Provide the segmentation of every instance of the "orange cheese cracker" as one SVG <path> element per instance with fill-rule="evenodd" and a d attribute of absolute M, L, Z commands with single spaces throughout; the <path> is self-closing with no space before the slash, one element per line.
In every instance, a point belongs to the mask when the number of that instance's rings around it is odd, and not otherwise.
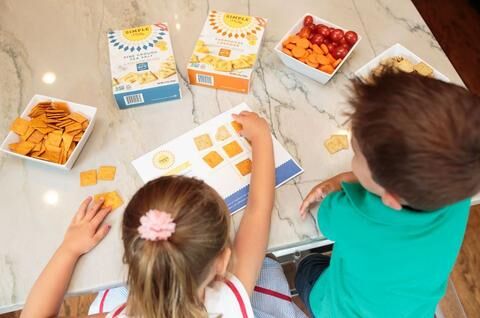
<path fill-rule="evenodd" d="M 13 123 L 12 122 L 11 130 L 19 135 L 24 135 L 27 131 L 29 127 L 29 121 L 19 117 L 18 118 L 17 117 Z"/>
<path fill-rule="evenodd" d="M 225 160 L 215 151 L 212 151 L 203 157 L 203 160 L 212 168 L 214 168 L 222 162 Z"/>
<path fill-rule="evenodd" d="M 97 174 L 98 180 L 103 180 L 110 181 L 114 180 L 116 172 L 116 167 L 114 166 L 100 166 Z"/>
<path fill-rule="evenodd" d="M 110 191 L 112 192 L 107 192 L 101 193 L 94 195 L 94 200 L 97 201 L 102 198 L 105 200 L 101 208 L 110 207 L 112 211 L 117 208 L 121 206 L 123 204 L 123 200 L 120 196 L 116 191 Z"/>
<path fill-rule="evenodd" d="M 239 123 L 237 121 L 233 121 L 232 120 L 231 125 L 238 134 L 243 128 L 243 126 Z"/>
<path fill-rule="evenodd" d="M 240 146 L 237 141 L 233 141 L 223 146 L 223 148 L 227 155 L 231 158 L 243 152 L 243 150 Z"/>
<path fill-rule="evenodd" d="M 83 186 L 89 186 L 97 184 L 97 171 L 93 169 L 94 170 L 89 170 L 81 172 L 80 173 L 80 185 Z"/>
<path fill-rule="evenodd" d="M 252 167 L 252 162 L 250 159 L 246 159 L 242 161 L 241 161 L 235 165 L 237 169 L 242 176 L 245 176 L 251 173 Z"/>
<path fill-rule="evenodd" d="M 348 149 L 348 137 L 345 135 L 333 135 L 325 141 L 324 144 L 325 147 L 330 154 L 333 154 L 343 149 Z"/>

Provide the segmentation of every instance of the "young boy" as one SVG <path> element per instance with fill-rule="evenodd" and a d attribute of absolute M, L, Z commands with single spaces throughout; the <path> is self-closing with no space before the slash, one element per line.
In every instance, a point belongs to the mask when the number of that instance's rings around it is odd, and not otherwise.
<path fill-rule="evenodd" d="M 352 172 L 340 174 L 314 187 L 305 199 L 300 209 L 303 218 L 311 205 L 324 199 L 318 211 L 318 225 L 323 235 L 336 242 L 331 258 L 318 254 L 309 255 L 300 262 L 296 278 L 296 286 L 302 299 L 315 317 L 399 317 L 432 318 L 437 304 L 445 292 L 448 278 L 462 243 L 467 222 L 471 197 L 480 191 L 480 99 L 460 87 L 430 78 L 404 73 L 394 73 L 390 71 L 368 83 L 357 80 L 353 81 L 352 146 L 355 154 L 352 163 Z"/>

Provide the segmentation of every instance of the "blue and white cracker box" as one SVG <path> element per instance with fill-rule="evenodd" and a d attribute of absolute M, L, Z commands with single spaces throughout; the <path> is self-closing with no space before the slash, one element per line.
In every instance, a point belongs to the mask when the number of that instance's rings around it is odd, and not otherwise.
<path fill-rule="evenodd" d="M 167 23 L 157 23 L 128 29 L 112 31 L 108 33 L 110 59 L 113 93 L 118 105 L 122 109 L 173 100 L 181 99 L 181 95 L 174 56 Z"/>

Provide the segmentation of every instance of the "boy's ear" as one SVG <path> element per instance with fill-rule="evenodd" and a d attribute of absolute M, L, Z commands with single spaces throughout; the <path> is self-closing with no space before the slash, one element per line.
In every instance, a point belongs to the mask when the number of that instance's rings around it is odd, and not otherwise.
<path fill-rule="evenodd" d="M 397 196 L 393 194 L 386 191 L 382 194 L 381 198 L 383 203 L 383 204 L 395 210 L 401 210 L 402 208 L 402 206 L 400 202 L 400 198 Z"/>

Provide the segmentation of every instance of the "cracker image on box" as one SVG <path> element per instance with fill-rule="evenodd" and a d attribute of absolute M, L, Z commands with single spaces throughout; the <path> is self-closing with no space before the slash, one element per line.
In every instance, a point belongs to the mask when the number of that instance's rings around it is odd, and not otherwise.
<path fill-rule="evenodd" d="M 237 169 L 242 176 L 245 176 L 251 173 L 252 167 L 252 162 L 250 159 L 246 159 L 242 161 L 241 161 L 235 165 Z"/>
<path fill-rule="evenodd" d="M 203 160 L 212 168 L 214 168 L 222 162 L 225 160 L 215 151 L 212 151 L 203 157 Z"/>
<path fill-rule="evenodd" d="M 248 93 L 253 69 L 255 65 L 262 40 L 267 20 L 263 18 L 232 13 L 214 11 L 210 11 L 199 37 L 195 44 L 192 56 L 187 67 L 190 83 L 244 93 Z"/>
<path fill-rule="evenodd" d="M 213 145 L 212 141 L 209 135 L 208 134 L 204 134 L 194 138 L 194 142 L 196 146 L 199 151 L 212 147 Z"/>
<path fill-rule="evenodd" d="M 172 100 L 181 99 L 181 94 L 167 23 L 158 23 L 121 30 L 112 31 L 108 33 L 111 72 L 113 93 L 120 109 Z"/>
<path fill-rule="evenodd" d="M 223 148 L 226 154 L 231 158 L 243 152 L 243 150 L 237 141 L 233 141 L 223 146 Z"/>

